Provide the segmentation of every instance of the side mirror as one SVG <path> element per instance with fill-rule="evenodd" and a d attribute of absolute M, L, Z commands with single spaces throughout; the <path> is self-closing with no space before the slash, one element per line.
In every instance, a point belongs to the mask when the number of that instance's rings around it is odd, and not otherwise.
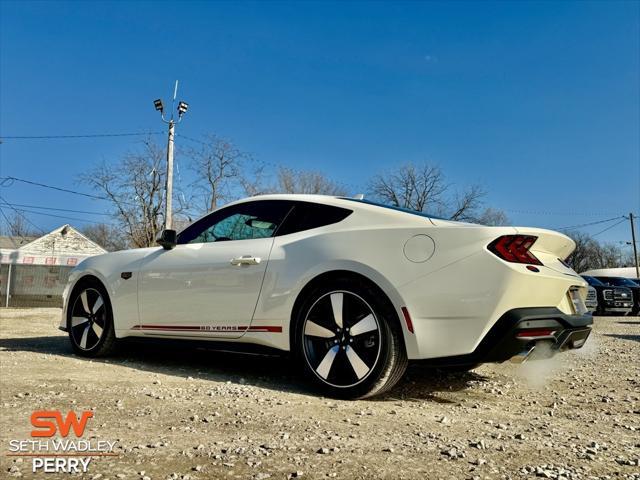
<path fill-rule="evenodd" d="M 176 230 L 164 229 L 157 241 L 157 244 L 161 245 L 165 250 L 170 250 L 174 248 L 177 244 L 177 234 Z"/>

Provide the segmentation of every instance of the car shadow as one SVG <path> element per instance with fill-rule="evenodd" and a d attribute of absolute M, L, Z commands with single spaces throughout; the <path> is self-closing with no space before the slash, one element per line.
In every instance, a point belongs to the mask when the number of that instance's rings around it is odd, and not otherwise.
<path fill-rule="evenodd" d="M 640 324 L 640 320 L 636 321 L 619 321 L 616 323 L 620 324 L 629 325 L 633 325 Z"/>
<path fill-rule="evenodd" d="M 624 340 L 629 340 L 633 341 L 640 342 L 640 335 L 622 334 L 605 334 L 605 336 L 613 337 L 616 338 Z"/>
<path fill-rule="evenodd" d="M 418 364 L 410 364 L 404 376 L 392 390 L 381 396 L 376 398 L 382 400 L 429 400 L 436 403 L 447 404 L 455 404 L 460 403 L 446 398 L 439 393 L 461 391 L 471 388 L 474 384 L 483 383 L 489 378 L 474 371 L 450 371 L 446 369 L 440 369 Z"/>
<path fill-rule="evenodd" d="M 210 381 L 249 385 L 271 390 L 317 396 L 318 392 L 302 378 L 288 355 L 269 355 L 241 352 L 224 351 L 184 341 L 160 340 L 122 341 L 117 351 L 109 357 L 85 359 L 90 362 L 108 363 L 159 374 Z M 410 366 L 404 377 L 391 391 L 374 399 L 378 401 L 392 401 L 400 399 L 422 400 L 440 403 L 456 403 L 439 397 L 437 393 L 462 390 L 471 386 L 473 382 L 483 381 L 487 378 L 472 372 L 449 373 L 416 365 Z M 42 353 L 77 359 L 85 358 L 74 354 L 65 336 L 41 336 L 0 339 L 0 350 Z"/>

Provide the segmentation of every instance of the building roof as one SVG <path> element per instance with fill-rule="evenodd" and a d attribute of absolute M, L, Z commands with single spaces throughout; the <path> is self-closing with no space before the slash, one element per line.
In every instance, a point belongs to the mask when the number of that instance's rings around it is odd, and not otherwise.
<path fill-rule="evenodd" d="M 33 238 L 9 237 L 0 237 L 3 242 L 0 247 L 0 263 L 5 264 L 58 265 L 75 266 L 83 259 L 92 256 L 106 253 L 106 250 L 69 225 L 66 224 L 40 237 Z"/>
<path fill-rule="evenodd" d="M 58 255 L 80 254 L 88 256 L 106 253 L 105 249 L 82 234 L 70 225 L 66 224 L 54 230 L 19 247 L 20 251 L 25 253 L 44 254 L 53 256 Z"/>

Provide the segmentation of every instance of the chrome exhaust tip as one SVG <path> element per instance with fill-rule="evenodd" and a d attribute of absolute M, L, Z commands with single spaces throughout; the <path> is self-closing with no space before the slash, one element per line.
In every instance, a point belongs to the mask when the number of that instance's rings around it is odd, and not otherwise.
<path fill-rule="evenodd" d="M 532 345 L 532 346 L 522 351 L 510 358 L 510 362 L 518 364 L 524 363 L 529 357 L 535 349 L 535 345 Z"/>

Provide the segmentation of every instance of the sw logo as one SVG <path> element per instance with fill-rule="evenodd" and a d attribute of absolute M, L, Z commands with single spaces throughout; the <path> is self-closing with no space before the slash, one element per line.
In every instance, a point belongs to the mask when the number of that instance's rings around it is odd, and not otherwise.
<path fill-rule="evenodd" d="M 31 431 L 31 437 L 44 438 L 52 437 L 57 433 L 65 439 L 73 429 L 74 436 L 79 438 L 83 436 L 88 420 L 94 416 L 92 411 L 83 411 L 78 419 L 74 411 L 69 411 L 65 417 L 58 411 L 41 410 L 33 412 L 30 419 L 32 425 L 35 429 Z M 59 473 L 86 473 L 90 462 L 92 458 L 74 458 L 66 455 L 62 456 L 45 457 L 32 459 L 32 472 Z M 62 450 L 66 452 L 76 451 L 81 455 L 80 450 L 90 449 L 88 442 L 81 440 L 76 441 L 72 440 L 52 440 L 53 450 L 58 451 Z"/>
<path fill-rule="evenodd" d="M 44 410 L 33 412 L 31 416 L 31 425 L 37 429 L 31 431 L 31 437 L 53 437 L 58 431 L 61 436 L 66 438 L 69 433 L 72 428 L 76 437 L 82 437 L 84 433 L 88 419 L 93 417 L 93 412 L 89 411 L 82 411 L 79 419 L 73 411 L 69 411 L 64 420 L 61 411 L 49 411 Z"/>
<path fill-rule="evenodd" d="M 89 411 L 75 412 L 70 410 L 64 414 L 58 410 L 39 410 L 33 412 L 30 417 L 30 421 L 33 428 L 30 433 L 31 438 L 27 440 L 13 439 L 9 441 L 9 456 L 24 457 L 32 457 L 32 472 L 57 473 L 86 473 L 89 465 L 93 457 L 116 457 L 120 455 L 114 451 L 117 441 L 83 439 L 89 419 L 93 418 L 95 412 Z"/>

